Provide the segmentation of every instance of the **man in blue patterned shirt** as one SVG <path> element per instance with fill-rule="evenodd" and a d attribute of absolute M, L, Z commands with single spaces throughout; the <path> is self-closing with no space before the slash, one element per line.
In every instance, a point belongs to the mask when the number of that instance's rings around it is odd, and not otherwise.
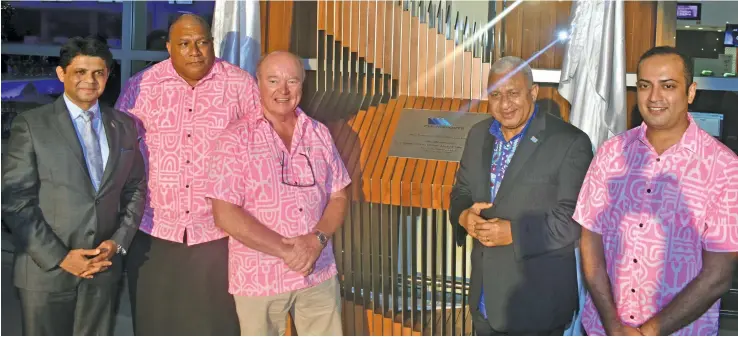
<path fill-rule="evenodd" d="M 575 251 L 581 228 L 572 219 L 575 204 L 585 175 L 593 156 L 591 142 L 584 132 L 550 114 L 536 104 L 538 86 L 533 83 L 532 72 L 524 60 L 514 57 L 503 57 L 492 65 L 489 77 L 488 111 L 494 117 L 476 124 L 470 131 L 451 197 L 450 220 L 458 225 L 457 244 L 463 244 L 468 233 L 473 239 L 470 299 L 473 322 L 477 335 L 562 335 L 570 323 L 578 304 Z"/>

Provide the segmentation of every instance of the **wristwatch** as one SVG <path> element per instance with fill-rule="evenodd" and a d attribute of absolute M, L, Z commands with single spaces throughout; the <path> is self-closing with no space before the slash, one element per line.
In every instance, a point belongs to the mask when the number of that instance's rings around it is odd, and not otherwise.
<path fill-rule="evenodd" d="M 126 251 L 121 245 L 117 244 L 116 245 L 117 247 L 116 254 L 119 254 L 126 255 L 127 252 Z"/>
<path fill-rule="evenodd" d="M 320 244 L 325 247 L 327 245 L 328 241 L 328 236 L 324 233 L 320 231 L 316 230 L 315 233 L 316 236 Z"/>

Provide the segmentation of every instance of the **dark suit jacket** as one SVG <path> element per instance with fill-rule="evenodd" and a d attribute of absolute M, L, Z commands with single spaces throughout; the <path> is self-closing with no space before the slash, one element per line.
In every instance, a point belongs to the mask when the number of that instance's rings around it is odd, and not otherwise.
<path fill-rule="evenodd" d="M 575 255 L 574 250 L 581 231 L 580 227 L 572 218 L 579 191 L 593 155 L 592 145 L 587 135 L 575 127 L 539 109 L 517 149 L 508 167 L 495 199 L 493 207 L 482 212 L 483 219 L 499 218 L 511 220 L 513 244 L 508 246 L 486 247 L 475 239 L 471 257 L 472 263 L 470 302 L 473 311 L 477 310 L 480 294 L 480 285 L 484 285 L 486 308 L 489 322 L 494 330 L 506 332 L 548 330 L 568 324 L 578 304 Z M 460 213 L 476 202 L 487 202 L 491 201 L 490 180 L 490 169 L 495 139 L 488 131 L 494 119 L 490 118 L 473 126 L 469 133 L 451 196 L 450 218 L 457 228 L 457 244 L 463 245 L 467 232 L 459 224 Z"/>
<path fill-rule="evenodd" d="M 95 191 L 89 176 L 82 149 L 63 98 L 59 97 L 55 103 L 22 113 L 14 119 L 6 152 L 2 160 L 2 204 L 3 220 L 8 224 L 16 245 L 14 260 L 14 283 L 19 288 L 41 291 L 60 291 L 73 289 L 81 279 L 61 269 L 59 265 L 71 249 L 94 249 L 103 241 L 111 239 L 127 249 L 140 223 L 145 201 L 146 184 L 143 160 L 139 149 L 137 131 L 133 120 L 127 115 L 108 107 L 101 107 L 102 124 L 105 128 L 110 151 L 99 191 Z M 116 254 L 108 271 L 96 274 L 90 282 L 116 282 L 122 273 L 122 258 Z"/>

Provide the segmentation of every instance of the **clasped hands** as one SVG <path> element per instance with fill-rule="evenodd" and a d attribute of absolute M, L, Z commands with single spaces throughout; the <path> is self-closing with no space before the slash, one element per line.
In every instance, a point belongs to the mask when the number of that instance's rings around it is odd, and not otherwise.
<path fill-rule="evenodd" d="M 58 267 L 78 277 L 89 279 L 93 278 L 95 274 L 107 270 L 112 264 L 111 260 L 117 251 L 117 246 L 115 242 L 111 240 L 106 240 L 100 244 L 96 249 L 76 249 L 70 250 Z"/>
<path fill-rule="evenodd" d="M 476 203 L 471 207 L 463 211 L 460 216 L 460 223 L 472 237 L 480 241 L 486 247 L 501 246 L 512 244 L 512 238 L 510 221 L 505 219 L 493 218 L 488 220 L 484 219 L 480 216 L 482 210 L 493 206 L 493 203 Z"/>
<path fill-rule="evenodd" d="M 287 265 L 290 269 L 301 274 L 306 277 L 313 272 L 314 266 L 324 247 L 313 232 L 307 234 L 291 238 L 283 238 L 282 242 L 285 247 L 280 257 Z"/>

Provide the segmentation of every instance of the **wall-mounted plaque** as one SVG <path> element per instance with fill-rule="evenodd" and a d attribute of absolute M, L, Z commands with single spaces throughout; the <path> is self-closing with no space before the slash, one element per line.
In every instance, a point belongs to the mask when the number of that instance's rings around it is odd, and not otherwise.
<path fill-rule="evenodd" d="M 389 156 L 448 161 L 460 161 L 464 149 L 466 138 L 471 127 L 481 121 L 490 117 L 486 114 L 478 113 L 458 112 L 412 109 L 403 109 L 395 132 L 389 152 Z"/>

